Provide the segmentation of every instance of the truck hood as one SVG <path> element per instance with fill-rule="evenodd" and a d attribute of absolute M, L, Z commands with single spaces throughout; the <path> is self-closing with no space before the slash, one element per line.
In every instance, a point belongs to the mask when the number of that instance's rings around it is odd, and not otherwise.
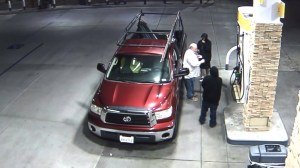
<path fill-rule="evenodd" d="M 99 103 L 105 106 L 128 106 L 144 108 L 150 109 L 155 108 L 163 104 L 166 99 L 170 96 L 171 90 L 171 84 L 151 84 L 135 83 L 119 82 L 104 80 L 103 81 L 100 87 L 99 94 L 96 94 L 96 101 L 98 98 Z"/>

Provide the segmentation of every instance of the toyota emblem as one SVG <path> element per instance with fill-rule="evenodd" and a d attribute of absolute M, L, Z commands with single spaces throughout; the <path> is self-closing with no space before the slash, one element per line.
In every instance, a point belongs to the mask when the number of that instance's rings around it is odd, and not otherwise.
<path fill-rule="evenodd" d="M 124 116 L 123 119 L 123 121 L 127 123 L 130 122 L 131 122 L 131 117 L 129 116 Z"/>

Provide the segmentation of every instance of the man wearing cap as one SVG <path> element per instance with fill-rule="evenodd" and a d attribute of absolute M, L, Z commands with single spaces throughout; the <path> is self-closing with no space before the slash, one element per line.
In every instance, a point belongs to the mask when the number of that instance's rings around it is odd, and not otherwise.
<path fill-rule="evenodd" d="M 139 61 L 134 57 L 135 58 L 132 58 L 130 66 L 131 71 L 134 73 L 139 73 L 141 69 L 142 65 L 143 64 Z"/>
<path fill-rule="evenodd" d="M 184 76 L 184 81 L 187 93 L 187 99 L 193 101 L 198 101 L 198 99 L 195 95 L 194 90 L 194 84 L 195 78 L 200 76 L 200 71 L 199 66 L 206 61 L 203 58 L 200 62 L 198 58 L 202 56 L 197 55 L 198 50 L 197 48 L 197 44 L 195 43 L 191 43 L 188 50 L 185 53 L 183 62 L 183 66 L 184 68 L 188 68 L 190 72 L 188 75 Z"/>
<path fill-rule="evenodd" d="M 201 54 L 204 60 L 205 58 L 205 63 L 200 65 L 201 71 L 201 77 L 200 81 L 202 82 L 202 81 L 204 77 L 205 76 L 209 74 L 209 70 L 211 66 L 210 63 L 212 54 L 211 51 L 211 42 L 208 38 L 208 37 L 207 33 L 203 33 L 201 36 L 201 40 L 197 43 L 197 47 L 200 52 L 200 56 Z"/>

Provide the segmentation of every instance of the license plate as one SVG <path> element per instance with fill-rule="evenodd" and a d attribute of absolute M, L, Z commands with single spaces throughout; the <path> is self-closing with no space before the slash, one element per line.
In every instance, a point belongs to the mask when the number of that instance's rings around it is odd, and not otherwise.
<path fill-rule="evenodd" d="M 125 143 L 132 143 L 133 145 L 134 141 L 134 137 L 132 136 L 123 136 L 121 134 L 119 138 L 120 142 Z"/>

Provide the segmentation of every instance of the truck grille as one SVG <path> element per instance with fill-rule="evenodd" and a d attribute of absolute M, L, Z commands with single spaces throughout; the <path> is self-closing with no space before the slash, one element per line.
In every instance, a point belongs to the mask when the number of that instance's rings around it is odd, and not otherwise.
<path fill-rule="evenodd" d="M 150 125 L 149 122 L 149 118 L 148 116 L 144 114 L 140 115 L 134 114 L 116 113 L 107 113 L 106 115 L 106 119 L 105 121 L 109 123 L 119 124 L 128 125 Z"/>
<path fill-rule="evenodd" d="M 129 107 L 122 107 L 114 106 L 110 106 L 105 109 L 105 114 L 103 120 L 107 123 L 124 125 L 143 126 L 151 127 L 152 126 L 156 124 L 156 118 L 154 113 L 145 109 Z"/>

